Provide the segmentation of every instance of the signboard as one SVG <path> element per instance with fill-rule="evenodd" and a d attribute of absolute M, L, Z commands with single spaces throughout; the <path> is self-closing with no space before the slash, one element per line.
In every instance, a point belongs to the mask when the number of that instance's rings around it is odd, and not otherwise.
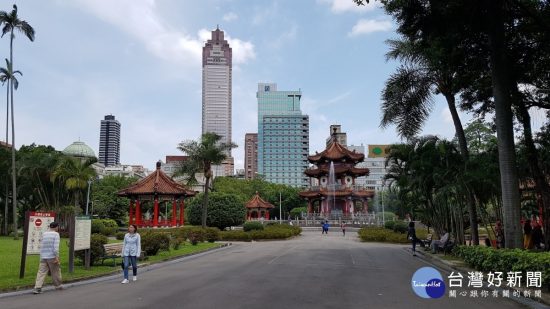
<path fill-rule="evenodd" d="M 40 254 L 40 251 L 43 233 L 49 230 L 49 224 L 55 221 L 55 212 L 30 212 L 29 215 L 28 230 L 26 234 L 27 247 L 26 252 L 28 254 Z"/>
<path fill-rule="evenodd" d="M 383 158 L 388 156 L 389 154 L 389 146 L 391 145 L 368 145 L 368 158 Z"/>
<path fill-rule="evenodd" d="M 90 249 L 91 229 L 91 216 L 76 216 L 75 219 L 75 232 L 74 249 L 75 251 L 87 249 Z"/>

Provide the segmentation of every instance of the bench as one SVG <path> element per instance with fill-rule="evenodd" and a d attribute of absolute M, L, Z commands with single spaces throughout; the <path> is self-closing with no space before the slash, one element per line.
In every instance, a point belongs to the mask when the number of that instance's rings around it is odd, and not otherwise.
<path fill-rule="evenodd" d="M 455 244 L 450 238 L 442 245 L 444 246 L 437 246 L 436 250 L 437 252 L 441 251 L 446 255 L 447 253 L 451 253 L 455 245 Z"/>
<path fill-rule="evenodd" d="M 113 261 L 113 266 L 116 266 L 116 258 L 121 257 L 122 257 L 122 255 L 123 243 L 115 243 L 111 244 L 106 244 L 102 246 L 104 250 L 103 254 L 100 258 L 102 261 L 102 265 L 103 265 L 105 259 L 112 259 Z"/>

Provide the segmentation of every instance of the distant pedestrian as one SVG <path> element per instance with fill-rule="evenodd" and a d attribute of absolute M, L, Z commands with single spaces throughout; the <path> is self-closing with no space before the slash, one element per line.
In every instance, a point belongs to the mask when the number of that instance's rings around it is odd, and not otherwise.
<path fill-rule="evenodd" d="M 407 237 L 410 240 L 412 244 L 412 250 L 413 256 L 416 256 L 416 244 L 419 243 L 422 245 L 424 244 L 417 238 L 415 228 L 415 223 L 412 221 L 410 221 L 408 226 Z"/>
<path fill-rule="evenodd" d="M 60 269 L 59 250 L 60 237 L 58 231 L 59 226 L 57 222 L 52 222 L 49 226 L 50 230 L 44 233 L 41 244 L 40 255 L 40 263 L 33 293 L 38 294 L 42 293 L 42 287 L 46 276 L 50 271 L 52 278 L 55 289 L 60 290 L 64 288 L 61 285 L 62 278 Z"/>
<path fill-rule="evenodd" d="M 126 233 L 124 239 L 122 252 L 124 267 L 124 280 L 120 283 L 125 284 L 129 282 L 128 277 L 128 272 L 129 264 L 132 264 L 133 277 L 133 281 L 137 281 L 137 259 L 141 254 L 141 241 L 140 236 L 137 232 L 137 226 L 132 224 L 128 228 L 128 233 Z"/>
<path fill-rule="evenodd" d="M 345 236 L 346 230 L 346 224 L 344 220 L 341 225 L 341 229 L 343 234 L 343 236 Z"/>

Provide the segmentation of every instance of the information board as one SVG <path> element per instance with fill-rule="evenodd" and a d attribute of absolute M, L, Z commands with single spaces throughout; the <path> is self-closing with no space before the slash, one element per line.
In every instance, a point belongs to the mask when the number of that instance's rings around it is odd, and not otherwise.
<path fill-rule="evenodd" d="M 29 219 L 28 229 L 27 234 L 27 247 L 26 254 L 40 254 L 40 250 L 43 236 L 43 233 L 48 231 L 50 223 L 55 221 L 55 212 L 30 212 Z"/>
<path fill-rule="evenodd" d="M 90 216 L 76 216 L 75 219 L 75 238 L 74 249 L 75 251 L 87 249 L 90 249 L 91 229 L 91 220 Z"/>

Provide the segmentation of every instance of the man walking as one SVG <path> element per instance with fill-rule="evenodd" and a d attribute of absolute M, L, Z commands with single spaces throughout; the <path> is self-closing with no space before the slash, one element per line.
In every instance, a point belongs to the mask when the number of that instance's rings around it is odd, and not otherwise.
<path fill-rule="evenodd" d="M 38 294 L 42 293 L 42 287 L 49 270 L 51 274 L 54 286 L 58 290 L 62 290 L 61 281 L 62 279 L 61 274 L 59 256 L 59 249 L 60 237 L 58 231 L 58 223 L 53 221 L 50 225 L 50 230 L 44 233 L 43 235 L 40 252 L 40 263 L 36 279 L 35 286 L 33 293 Z"/>

